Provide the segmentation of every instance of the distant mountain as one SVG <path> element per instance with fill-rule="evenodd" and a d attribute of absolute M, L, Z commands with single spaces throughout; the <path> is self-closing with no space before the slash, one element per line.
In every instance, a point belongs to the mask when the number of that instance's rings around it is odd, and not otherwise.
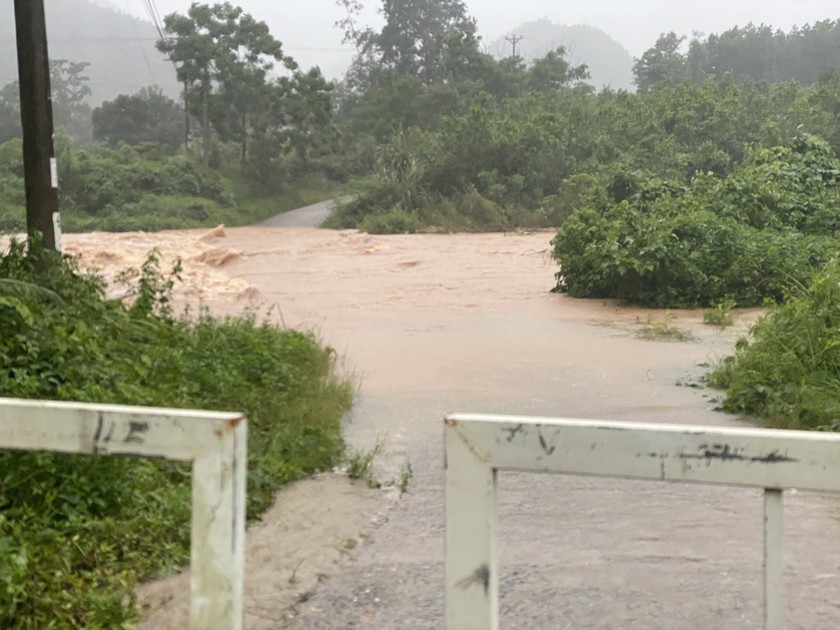
<path fill-rule="evenodd" d="M 178 97 L 180 87 L 176 79 L 174 68 L 155 47 L 157 32 L 150 22 L 138 19 L 109 6 L 103 6 L 87 0 L 45 1 L 49 53 L 51 58 L 88 62 L 92 64 L 84 71 L 90 80 L 88 84 L 92 92 L 89 102 L 93 106 L 122 94 L 133 94 L 146 85 L 159 85 L 169 97 Z M 7 0 L 0 3 L 0 87 L 18 79 L 14 14 L 13 3 Z"/>
<path fill-rule="evenodd" d="M 548 18 L 526 23 L 510 31 L 503 37 L 488 44 L 485 51 L 499 58 L 512 54 L 512 44 L 504 38 L 515 35 L 522 38 L 517 44 L 517 53 L 524 59 L 528 61 L 538 58 L 559 46 L 564 46 L 573 65 L 587 64 L 592 77 L 590 83 L 599 89 L 606 88 L 633 90 L 632 57 L 626 49 L 602 30 L 585 25 L 575 25 L 571 26 L 553 23 Z"/>

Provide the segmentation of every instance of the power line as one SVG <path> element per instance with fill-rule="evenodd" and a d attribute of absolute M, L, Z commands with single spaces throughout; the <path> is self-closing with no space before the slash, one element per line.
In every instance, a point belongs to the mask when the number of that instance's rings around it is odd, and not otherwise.
<path fill-rule="evenodd" d="M 164 39 L 164 35 L 160 18 L 153 0 L 142 0 L 143 5 L 147 15 L 149 16 L 150 21 L 156 30 L 161 40 Z"/>
<path fill-rule="evenodd" d="M 135 32 L 136 39 L 138 43 L 146 66 L 153 81 L 157 84 L 157 80 L 145 50 L 140 41 L 139 32 L 134 18 L 129 11 L 128 0 L 124 0 L 127 12 L 131 20 L 132 26 Z"/>

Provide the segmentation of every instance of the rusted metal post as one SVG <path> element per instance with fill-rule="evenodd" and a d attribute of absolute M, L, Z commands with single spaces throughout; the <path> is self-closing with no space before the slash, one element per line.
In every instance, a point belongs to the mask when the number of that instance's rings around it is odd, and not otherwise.
<path fill-rule="evenodd" d="M 497 498 L 496 471 L 480 459 L 480 454 L 470 449 L 469 444 L 460 433 L 457 420 L 445 424 L 446 462 L 446 628 L 465 630 L 498 630 L 498 600 L 499 594 L 497 544 Z"/>
<path fill-rule="evenodd" d="M 783 620 L 783 545 L 782 541 L 783 523 L 783 490 L 766 488 L 764 492 L 764 570 L 765 576 L 764 596 L 765 630 L 780 630 L 784 627 Z"/>

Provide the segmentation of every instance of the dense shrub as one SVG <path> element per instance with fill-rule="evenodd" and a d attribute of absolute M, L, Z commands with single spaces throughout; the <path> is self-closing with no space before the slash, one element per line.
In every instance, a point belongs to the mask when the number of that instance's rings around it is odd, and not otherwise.
<path fill-rule="evenodd" d="M 761 304 L 764 299 L 782 300 L 792 285 L 807 283 L 816 271 L 835 254 L 835 234 L 840 224 L 840 164 L 825 142 L 810 136 L 801 136 L 789 147 L 754 151 L 729 177 L 721 179 L 713 175 L 698 175 L 688 187 L 651 178 L 643 180 L 614 177 L 608 189 L 614 201 L 603 208 L 584 207 L 573 214 L 554 238 L 554 256 L 560 263 L 559 288 L 575 296 L 612 297 L 652 306 L 709 306 L 728 298 L 740 305 Z"/>
<path fill-rule="evenodd" d="M 93 144 L 77 151 L 60 135 L 56 140 L 59 171 L 59 191 L 63 230 L 72 232 L 96 230 L 117 231 L 143 230 L 147 231 L 208 226 L 252 224 L 277 213 L 331 197 L 335 185 L 316 175 L 301 176 L 292 187 L 281 182 L 266 186 L 256 181 L 238 167 L 219 170 L 203 168 L 195 159 L 185 154 L 172 154 L 171 147 L 151 142 L 130 145 L 122 143 L 114 147 Z M 25 229 L 25 205 L 21 141 L 13 140 L 0 145 L 0 231 L 19 232 Z"/>
<path fill-rule="evenodd" d="M 0 396 L 244 411 L 249 419 L 248 515 L 253 519 L 271 503 L 275 489 L 281 484 L 338 463 L 344 451 L 339 426 L 352 394 L 349 384 L 334 375 L 334 351 L 320 345 L 311 335 L 280 329 L 252 315 L 220 319 L 203 312 L 192 318 L 172 314 L 168 298 L 177 276 L 161 277 L 154 256 L 124 281 L 133 289 L 128 302 L 105 299 L 102 280 L 79 273 L 72 259 L 60 259 L 13 242 L 9 253 L 0 259 Z M 170 571 L 187 562 L 189 542 L 189 467 L 162 461 L 0 451 L 0 628 L 120 627 L 137 614 L 132 605 L 135 581 Z"/>
<path fill-rule="evenodd" d="M 218 173 L 203 168 L 193 161 L 182 156 L 167 155 L 160 145 L 148 143 L 132 146 L 124 143 L 113 149 L 100 145 L 84 149 L 65 158 L 61 172 L 61 200 L 65 210 L 95 216 L 121 210 L 126 204 L 139 202 L 148 195 L 178 195 L 204 199 L 228 206 L 232 205 L 233 200 Z"/>
<path fill-rule="evenodd" d="M 840 264 L 834 261 L 815 277 L 811 284 L 783 305 L 770 311 L 752 328 L 749 339 L 743 339 L 737 344 L 735 355 L 724 360 L 710 376 L 710 383 L 727 391 L 721 408 L 736 413 L 744 413 L 759 417 L 769 424 L 789 428 L 840 430 Z"/>

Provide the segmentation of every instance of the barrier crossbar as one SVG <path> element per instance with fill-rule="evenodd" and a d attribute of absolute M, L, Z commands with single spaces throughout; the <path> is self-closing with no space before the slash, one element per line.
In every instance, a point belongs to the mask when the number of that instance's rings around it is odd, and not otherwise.
<path fill-rule="evenodd" d="M 231 412 L 213 412 L 143 407 L 13 399 L 0 399 L 0 448 L 116 456 L 162 457 L 167 459 L 192 462 L 190 625 L 191 630 L 241 630 L 243 621 L 243 588 L 247 444 L 247 420 L 242 414 Z"/>
<path fill-rule="evenodd" d="M 748 428 L 713 427 L 467 414 L 455 414 L 445 417 L 446 481 L 446 627 L 450 630 L 494 630 L 498 629 L 499 591 L 497 543 L 497 471 L 513 470 L 755 487 L 764 489 L 764 628 L 774 630 L 783 628 L 782 589 L 782 492 L 787 488 L 840 493 L 840 434 Z"/>

